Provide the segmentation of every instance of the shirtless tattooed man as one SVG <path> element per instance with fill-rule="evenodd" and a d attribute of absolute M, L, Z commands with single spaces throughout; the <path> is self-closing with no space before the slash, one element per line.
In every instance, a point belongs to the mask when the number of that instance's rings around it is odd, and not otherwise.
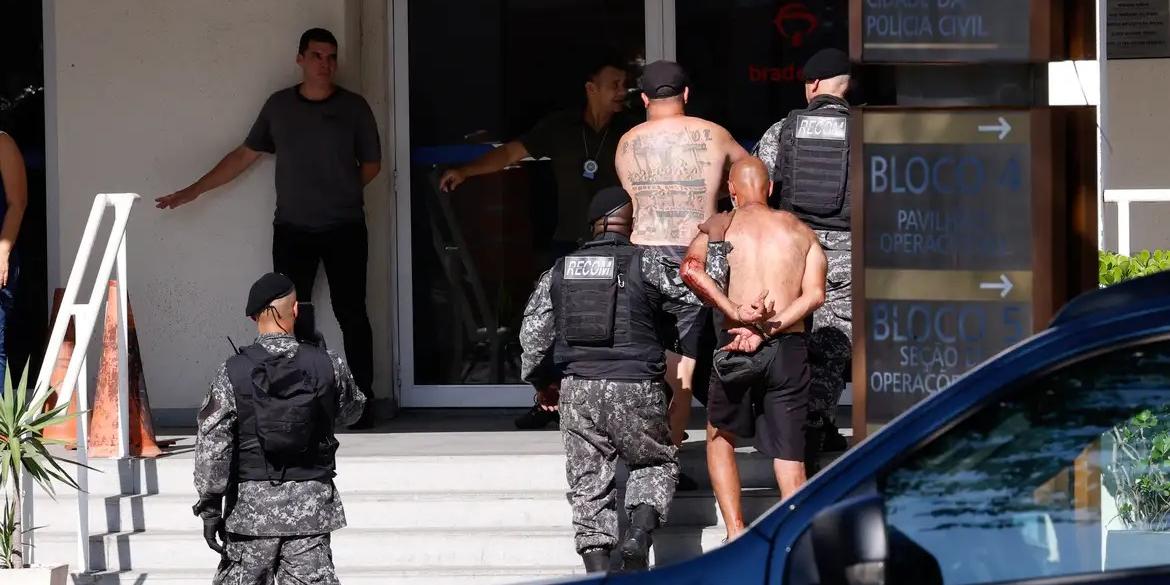
<path fill-rule="evenodd" d="M 724 128 L 708 121 L 686 115 L 684 109 L 689 94 L 687 74 L 676 62 L 658 61 L 644 67 L 641 86 L 648 119 L 624 135 L 617 147 L 616 170 L 624 188 L 632 195 L 635 217 L 631 243 L 655 248 L 666 257 L 680 263 L 700 224 L 715 213 L 718 193 L 728 164 L 751 157 Z M 667 381 L 674 394 L 669 408 L 672 439 L 677 446 L 681 443 L 690 413 L 696 357 L 710 360 L 710 356 L 697 356 L 700 334 L 710 312 L 703 307 L 676 303 L 666 308 L 676 321 L 677 339 L 667 356 Z"/>
<path fill-rule="evenodd" d="M 804 319 L 825 302 L 827 259 L 813 231 L 792 213 L 770 209 L 766 202 L 772 186 L 765 165 L 754 157 L 732 166 L 729 183 L 735 212 L 714 216 L 702 225 L 683 263 L 682 278 L 703 301 L 717 308 L 726 318 L 719 331 L 722 348 L 716 353 L 709 394 L 707 459 L 710 477 L 730 541 L 743 531 L 745 525 L 740 504 L 740 484 L 734 453 L 737 438 L 755 437 L 755 447 L 773 460 L 782 499 L 790 497 L 806 480 L 804 461 L 804 426 L 808 407 L 810 375 Z M 725 240 L 731 245 L 727 291 L 703 272 L 708 242 Z M 742 322 L 737 316 L 761 313 L 767 316 L 757 322 Z"/>

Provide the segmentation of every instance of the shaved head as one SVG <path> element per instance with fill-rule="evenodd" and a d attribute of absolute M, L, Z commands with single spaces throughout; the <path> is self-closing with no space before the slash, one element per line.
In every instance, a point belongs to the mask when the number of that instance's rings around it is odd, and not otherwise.
<path fill-rule="evenodd" d="M 292 333 L 297 315 L 297 296 L 295 290 L 289 294 L 274 300 L 257 316 L 256 320 L 260 333 Z"/>
<path fill-rule="evenodd" d="M 767 168 L 759 158 L 749 157 L 733 164 L 729 174 L 729 189 L 736 207 L 751 203 L 765 203 L 772 190 L 772 185 Z"/>
<path fill-rule="evenodd" d="M 830 78 L 806 81 L 805 86 L 806 101 L 812 101 L 816 96 L 823 95 L 832 95 L 843 99 L 849 88 L 851 80 L 850 75 L 846 74 Z"/>
<path fill-rule="evenodd" d="M 610 232 L 619 233 L 628 236 L 632 233 L 633 221 L 633 208 L 632 201 L 618 208 L 608 215 L 595 221 L 592 227 L 593 235 L 596 236 L 605 232 Z"/>

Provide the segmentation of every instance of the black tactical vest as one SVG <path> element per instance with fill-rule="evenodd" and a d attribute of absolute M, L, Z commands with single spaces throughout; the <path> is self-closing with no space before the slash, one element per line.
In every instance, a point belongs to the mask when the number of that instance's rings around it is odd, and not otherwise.
<path fill-rule="evenodd" d="M 608 237 L 587 243 L 579 250 L 559 260 L 553 267 L 550 286 L 556 329 L 554 361 L 563 374 L 587 379 L 638 380 L 659 379 L 665 372 L 664 350 L 657 334 L 654 308 L 658 305 L 658 291 L 644 284 L 641 268 L 641 250 L 624 239 Z"/>
<path fill-rule="evenodd" d="M 781 130 L 780 142 L 775 163 L 780 172 L 780 190 L 777 208 L 792 212 L 815 229 L 823 230 L 846 231 L 850 230 L 850 193 L 848 175 L 850 161 L 849 106 L 845 100 L 830 95 L 820 95 L 812 100 L 807 109 L 793 111 L 787 116 Z"/>
<path fill-rule="evenodd" d="M 335 453 L 339 445 L 332 431 L 338 399 L 332 363 L 325 351 L 302 342 L 293 358 L 271 354 L 258 344 L 246 347 L 227 361 L 227 372 L 233 388 L 238 413 L 236 481 L 306 481 L 332 478 L 335 474 Z"/>

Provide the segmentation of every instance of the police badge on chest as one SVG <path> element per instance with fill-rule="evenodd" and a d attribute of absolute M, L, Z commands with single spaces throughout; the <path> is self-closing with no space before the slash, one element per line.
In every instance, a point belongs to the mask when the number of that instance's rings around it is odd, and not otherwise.
<path fill-rule="evenodd" d="M 587 159 L 584 163 L 582 176 L 587 179 L 594 180 L 599 167 L 598 163 L 592 159 Z"/>

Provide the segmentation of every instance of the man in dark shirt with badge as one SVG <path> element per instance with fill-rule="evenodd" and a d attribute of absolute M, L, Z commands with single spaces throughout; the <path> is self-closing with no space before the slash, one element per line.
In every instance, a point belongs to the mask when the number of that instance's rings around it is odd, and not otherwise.
<path fill-rule="evenodd" d="M 583 78 L 586 100 L 584 110 L 567 110 L 555 112 L 543 118 L 527 133 L 515 140 L 508 142 L 465 165 L 447 170 L 440 179 L 440 189 L 454 191 L 468 178 L 498 172 L 528 157 L 551 159 L 556 184 L 557 221 L 546 260 L 551 262 L 571 252 L 591 237 L 588 225 L 582 222 L 592 196 L 604 188 L 621 185 L 614 166 L 617 143 L 634 122 L 624 111 L 627 94 L 627 67 L 620 59 L 606 55 L 586 67 Z M 559 419 L 557 413 L 549 406 L 538 403 L 514 422 L 522 429 L 539 429 Z"/>
<path fill-rule="evenodd" d="M 264 153 L 276 154 L 275 184 L 277 194 L 272 251 L 275 270 L 292 278 L 300 299 L 310 301 L 319 263 L 324 265 L 334 311 L 343 334 L 346 354 L 359 388 L 368 399 L 372 399 L 373 365 L 372 333 L 366 308 L 368 237 L 365 223 L 363 189 L 380 171 L 382 154 L 377 126 L 371 109 L 363 97 L 334 84 L 337 67 L 337 39 L 327 30 L 314 28 L 302 34 L 296 61 L 303 71 L 303 82 L 269 96 L 243 145 L 226 155 L 213 169 L 189 187 L 157 200 L 157 207 L 171 210 L 235 179 Z M 373 408 L 369 408 L 353 428 L 366 428 L 373 425 Z"/>
<path fill-rule="evenodd" d="M 634 123 L 623 113 L 626 97 L 627 73 L 621 61 L 607 56 L 586 68 L 584 83 L 586 102 L 584 110 L 567 110 L 555 112 L 543 118 L 528 133 L 489 152 L 468 164 L 448 170 L 440 178 L 440 188 L 451 192 L 469 178 L 497 172 L 528 157 L 551 159 L 557 187 L 557 223 L 553 238 L 554 257 L 559 257 L 576 249 L 579 244 L 590 237 L 588 227 L 580 221 L 585 216 L 591 197 L 601 189 L 620 184 L 614 166 L 617 142 Z"/>

